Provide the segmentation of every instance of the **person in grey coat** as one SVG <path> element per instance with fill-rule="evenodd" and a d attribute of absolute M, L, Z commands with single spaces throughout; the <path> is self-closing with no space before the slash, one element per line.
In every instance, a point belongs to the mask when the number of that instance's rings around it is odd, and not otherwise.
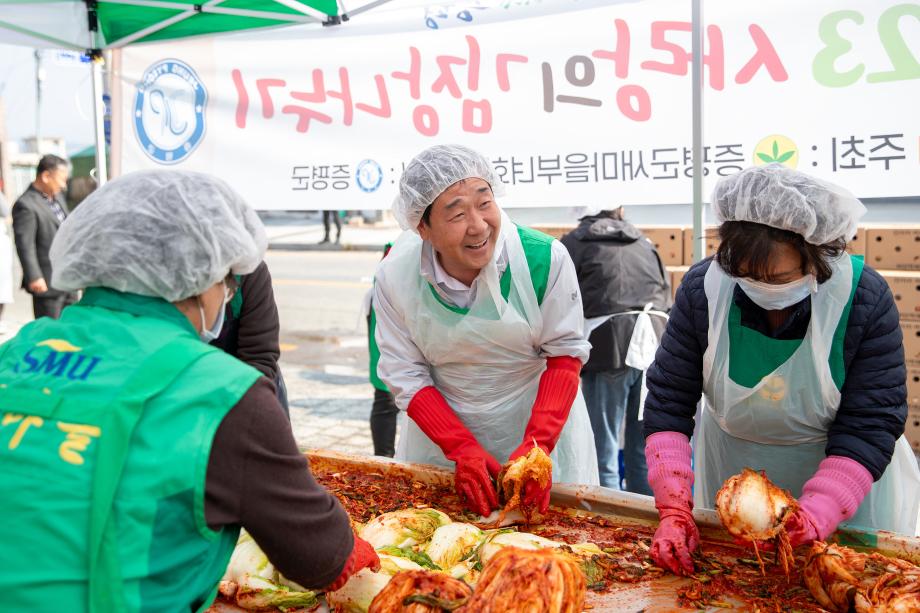
<path fill-rule="evenodd" d="M 637 312 L 649 307 L 650 312 L 664 313 L 671 308 L 671 296 L 667 273 L 653 244 L 634 226 L 623 219 L 623 206 L 581 218 L 578 227 L 560 239 L 571 255 L 577 273 L 586 321 L 602 321 L 590 334 L 591 354 L 582 371 L 582 387 L 594 435 L 601 486 L 621 490 L 620 477 L 625 476 L 625 490 L 650 496 L 644 452 L 644 441 L 640 411 L 643 371 L 628 364 L 627 359 L 637 321 Z M 667 322 L 662 316 L 650 317 L 651 326 L 659 337 Z M 619 474 L 619 441 L 621 431 L 624 439 L 623 462 L 625 475 Z"/>
<path fill-rule="evenodd" d="M 51 272 L 50 247 L 60 225 L 68 214 L 62 195 L 67 183 L 69 168 L 67 161 L 55 155 L 47 154 L 40 159 L 36 172 L 36 179 L 17 200 L 12 211 L 16 248 L 23 271 L 22 287 L 33 296 L 33 312 L 36 319 L 43 316 L 58 318 L 63 308 L 75 301 L 75 294 L 50 288 Z"/>

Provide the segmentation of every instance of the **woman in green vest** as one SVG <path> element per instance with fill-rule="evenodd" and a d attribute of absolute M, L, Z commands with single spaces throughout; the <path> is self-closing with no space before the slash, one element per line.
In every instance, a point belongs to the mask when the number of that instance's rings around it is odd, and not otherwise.
<path fill-rule="evenodd" d="M 0 611 L 149 612 L 206 610 L 243 526 L 285 576 L 308 588 L 337 587 L 359 569 L 380 564 L 370 545 L 353 536 L 348 517 L 335 498 L 314 481 L 268 380 L 256 370 L 206 343 L 221 329 L 221 315 L 234 290 L 233 275 L 249 273 L 259 264 L 266 248 L 266 235 L 254 211 L 222 181 L 200 173 L 156 170 L 129 174 L 97 190 L 63 223 L 51 248 L 54 285 L 69 291 L 84 290 L 83 300 L 67 309 L 60 320 L 44 318 L 26 325 L 0 351 Z"/>

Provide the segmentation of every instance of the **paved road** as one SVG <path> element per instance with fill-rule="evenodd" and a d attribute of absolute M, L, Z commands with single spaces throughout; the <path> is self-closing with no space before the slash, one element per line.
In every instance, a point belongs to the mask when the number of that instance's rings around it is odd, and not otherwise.
<path fill-rule="evenodd" d="M 303 447 L 318 447 L 356 453 L 373 453 L 368 423 L 373 391 L 368 381 L 368 362 L 366 326 L 362 311 L 364 296 L 370 288 L 372 276 L 380 256 L 376 253 L 357 251 L 329 252 L 288 252 L 271 250 L 267 256 L 281 319 L 282 368 L 289 391 L 292 424 L 299 444 Z"/>

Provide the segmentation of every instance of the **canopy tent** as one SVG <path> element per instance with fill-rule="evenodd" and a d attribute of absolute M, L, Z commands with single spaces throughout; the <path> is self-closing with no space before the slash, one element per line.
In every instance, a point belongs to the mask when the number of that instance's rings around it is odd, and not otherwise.
<path fill-rule="evenodd" d="M 0 0 L 0 42 L 40 48 L 70 49 L 88 53 L 92 58 L 97 180 L 101 186 L 107 179 L 104 139 L 102 68 L 102 52 L 132 44 L 312 23 L 327 25 L 337 25 L 353 16 L 387 2 L 382 0 L 366 3 L 347 14 L 338 0 L 207 0 L 200 4 L 176 0 Z"/>
<path fill-rule="evenodd" d="M 36 47 L 64 48 L 83 51 L 112 49 L 135 43 L 169 40 L 188 37 L 308 23 L 337 23 L 347 18 L 336 0 L 207 0 L 201 3 L 173 0 L 0 0 L 0 30 L 6 30 L 0 40 Z M 371 4 L 355 10 L 352 15 L 367 10 Z"/>
<path fill-rule="evenodd" d="M 92 56 L 97 178 L 100 185 L 107 180 L 104 141 L 102 70 L 102 51 L 132 44 L 303 24 L 337 25 L 390 0 L 373 0 L 346 12 L 341 0 L 207 0 L 199 4 L 181 0 L 0 0 L 0 42 L 37 47 L 65 48 L 89 52 Z M 694 261 L 704 257 L 702 183 L 702 0 L 692 0 L 692 126 Z"/>

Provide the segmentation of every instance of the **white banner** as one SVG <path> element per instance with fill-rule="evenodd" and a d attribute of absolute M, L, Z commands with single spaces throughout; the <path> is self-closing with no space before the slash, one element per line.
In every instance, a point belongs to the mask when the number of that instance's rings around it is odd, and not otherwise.
<path fill-rule="evenodd" d="M 369 209 L 389 207 L 404 163 L 431 144 L 459 142 L 489 155 L 509 189 L 503 204 L 517 206 L 599 206 L 691 202 L 690 3 L 683 0 L 650 1 L 613 4 L 558 0 L 533 7 L 485 7 L 479 4 L 400 12 L 401 27 L 393 27 L 394 14 L 368 12 L 339 27 L 282 29 L 248 39 L 233 37 L 128 47 L 122 53 L 117 110 L 120 172 L 164 166 L 209 172 L 225 178 L 258 209 Z M 749 2 L 708 0 L 705 4 L 704 114 L 706 198 L 717 180 L 750 165 L 778 161 L 846 187 L 861 197 L 920 196 L 920 3 L 891 0 L 836 0 Z"/>

